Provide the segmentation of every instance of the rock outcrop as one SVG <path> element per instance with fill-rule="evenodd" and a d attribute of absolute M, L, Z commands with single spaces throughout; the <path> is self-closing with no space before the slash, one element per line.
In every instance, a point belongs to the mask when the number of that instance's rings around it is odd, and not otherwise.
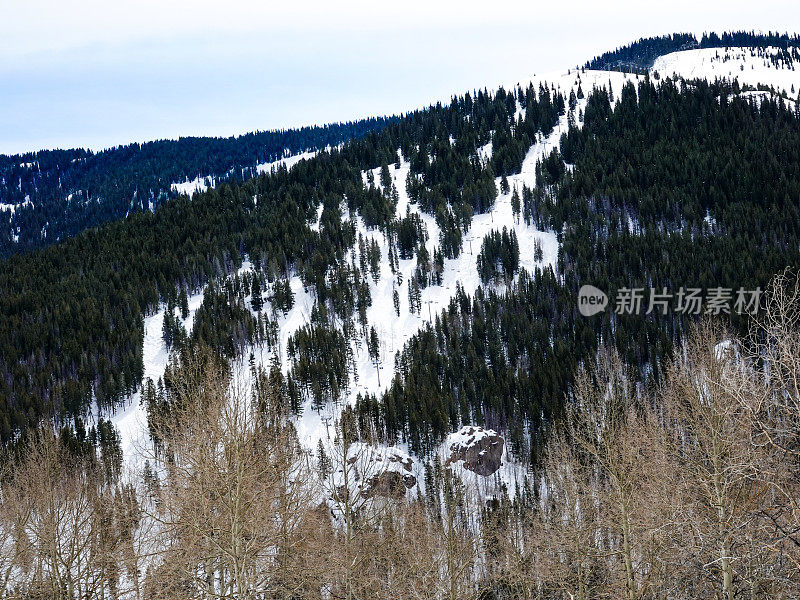
<path fill-rule="evenodd" d="M 403 474 L 396 471 L 386 471 L 370 478 L 361 493 L 366 498 L 374 496 L 379 496 L 397 499 L 404 498 L 406 490 L 412 488 L 416 483 L 416 478 L 410 474 Z"/>
<path fill-rule="evenodd" d="M 407 490 L 416 485 L 417 479 L 412 473 L 414 460 L 406 453 L 396 448 L 377 447 L 358 442 L 351 445 L 349 449 L 346 468 L 337 470 L 333 475 L 333 481 L 339 495 L 344 498 L 347 489 L 365 499 L 375 496 L 399 499 L 404 497 Z M 343 486 L 346 472 L 349 483 L 348 487 Z"/>
<path fill-rule="evenodd" d="M 498 471 L 501 465 L 504 448 L 504 439 L 494 431 L 475 426 L 464 426 L 461 430 L 448 436 L 446 444 L 450 454 L 445 466 L 462 461 L 464 468 L 482 476 L 487 477 Z"/>

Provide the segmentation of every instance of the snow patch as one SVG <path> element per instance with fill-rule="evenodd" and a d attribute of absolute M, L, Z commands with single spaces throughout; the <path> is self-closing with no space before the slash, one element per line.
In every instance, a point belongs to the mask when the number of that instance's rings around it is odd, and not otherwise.
<path fill-rule="evenodd" d="M 783 62 L 773 63 L 773 59 L 783 53 L 782 49 L 771 47 L 763 49 L 738 47 L 712 48 L 688 50 L 670 53 L 656 59 L 651 70 L 662 76 L 677 76 L 689 79 L 705 79 L 712 81 L 717 78 L 738 79 L 739 83 L 754 86 L 761 84 L 771 86 L 786 94 L 791 98 L 795 98 L 800 90 L 800 72 L 796 71 L 794 64 L 790 66 Z"/>

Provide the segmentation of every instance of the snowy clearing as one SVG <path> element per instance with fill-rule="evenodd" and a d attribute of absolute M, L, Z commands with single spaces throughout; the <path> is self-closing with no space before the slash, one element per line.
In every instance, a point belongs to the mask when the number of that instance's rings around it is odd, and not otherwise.
<path fill-rule="evenodd" d="M 774 64 L 771 59 L 777 56 L 781 50 L 777 48 L 763 49 L 735 47 L 731 48 L 713 48 L 689 50 L 671 53 L 657 58 L 651 70 L 662 76 L 671 76 L 676 75 L 687 79 L 696 78 L 706 79 L 712 81 L 717 78 L 737 79 L 741 85 L 747 84 L 755 87 L 759 84 L 775 87 L 778 91 L 786 93 L 790 98 L 795 98 L 800 90 L 800 73 L 796 69 L 796 64 L 789 67 L 784 63 Z"/>

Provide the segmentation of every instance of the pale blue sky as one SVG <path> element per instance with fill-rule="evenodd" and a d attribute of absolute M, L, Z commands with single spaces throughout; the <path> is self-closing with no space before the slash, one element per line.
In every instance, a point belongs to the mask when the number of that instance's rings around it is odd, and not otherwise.
<path fill-rule="evenodd" d="M 474 2 L 394 1 L 390 3 L 362 2 L 296 2 L 128 0 L 0 0 L 0 153 L 13 153 L 52 147 L 102 147 L 182 135 L 225 135 L 401 112 L 472 89 L 524 81 L 529 75 L 562 70 L 638 37 L 672 32 L 738 29 L 800 31 L 800 8 L 790 1 L 706 2 L 679 0 L 650 7 L 640 2 L 510 2 L 506 0 Z"/>

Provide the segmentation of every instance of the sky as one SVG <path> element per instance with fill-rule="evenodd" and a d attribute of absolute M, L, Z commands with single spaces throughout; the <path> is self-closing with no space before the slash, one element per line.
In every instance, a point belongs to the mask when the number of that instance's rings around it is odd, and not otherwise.
<path fill-rule="evenodd" d="M 513 2 L 506 0 L 446 2 L 411 0 L 375 0 L 371 2 L 218 0 L 0 0 L 0 153 L 13 154 L 41 149 L 81 147 L 99 149 L 132 142 L 192 135 L 234 135 L 252 131 L 349 120 L 368 116 L 401 113 L 474 89 L 523 82 L 534 74 L 561 72 L 603 52 L 645 36 L 684 31 L 696 33 L 737 29 L 800 32 L 800 4 L 795 1 L 683 0 L 655 3 L 624 1 Z"/>

